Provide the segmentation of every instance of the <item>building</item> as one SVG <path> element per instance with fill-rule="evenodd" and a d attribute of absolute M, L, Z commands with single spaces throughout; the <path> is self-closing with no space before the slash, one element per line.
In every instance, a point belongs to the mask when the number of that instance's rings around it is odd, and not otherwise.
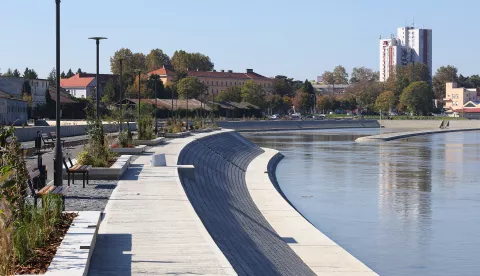
<path fill-rule="evenodd" d="M 84 73 L 79 73 L 69 78 L 60 80 L 60 84 L 61 88 L 65 89 L 68 93 L 74 97 L 79 98 L 86 98 L 91 96 L 95 93 L 96 81 L 96 74 Z M 100 86 L 99 88 L 100 92 L 100 96 L 108 80 L 111 80 L 117 83 L 119 76 L 110 74 L 99 74 Z"/>
<path fill-rule="evenodd" d="M 397 29 L 397 35 L 396 39 L 392 34 L 392 37 L 388 39 L 380 39 L 380 81 L 383 82 L 387 80 L 395 71 L 397 65 L 406 65 L 409 63 L 416 63 L 420 62 L 425 64 L 428 66 L 430 74 L 432 74 L 432 29 L 416 29 L 413 27 L 403 27 Z"/>
<path fill-rule="evenodd" d="M 468 118 L 480 118 L 480 90 L 475 88 L 469 88 L 457 87 L 457 83 L 446 83 L 446 96 L 444 100 L 444 108 L 446 113 L 454 114 L 462 114 Z"/>
<path fill-rule="evenodd" d="M 27 79 L 19 77 L 10 77 L 0 76 L 0 90 L 6 93 L 11 95 L 17 99 L 21 99 L 23 91 L 26 89 L 26 82 L 28 82 L 32 96 L 32 105 L 35 107 L 39 105 L 45 104 L 45 96 L 46 92 L 49 88 L 49 81 L 44 79 Z"/>
<path fill-rule="evenodd" d="M 208 94 L 216 94 L 233 86 L 240 86 L 251 80 L 263 87 L 266 92 L 273 92 L 273 79 L 261 75 L 253 71 L 253 69 L 246 69 L 246 73 L 238 73 L 231 70 L 225 71 L 226 70 L 216 71 L 194 71 L 192 70 L 188 71 L 188 76 L 196 77 L 197 79 L 208 87 Z M 176 75 L 175 71 L 170 68 L 164 66 L 164 67 L 146 74 L 149 76 L 154 74 L 159 75 L 164 84 L 166 84 L 173 81 Z"/>
<path fill-rule="evenodd" d="M 4 92 L 0 91 L 0 125 L 27 125 L 28 117 L 28 103 L 24 101 L 13 98 L 11 97 L 13 96 Z"/>
<path fill-rule="evenodd" d="M 345 90 L 351 85 L 338 85 L 332 86 L 334 85 L 320 84 L 312 84 L 312 85 L 318 94 L 322 95 L 335 96 L 342 96 L 345 94 Z"/>

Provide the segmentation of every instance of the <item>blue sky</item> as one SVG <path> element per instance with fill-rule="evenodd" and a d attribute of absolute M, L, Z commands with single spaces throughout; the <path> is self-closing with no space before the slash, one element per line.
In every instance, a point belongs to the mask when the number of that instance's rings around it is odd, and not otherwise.
<path fill-rule="evenodd" d="M 478 31 L 478 13 L 480 3 L 472 0 L 449 1 L 445 0 L 407 0 L 399 1 L 347 0 L 324 1 L 320 0 L 289 1 L 285 0 L 189 0 L 177 1 L 139 0 L 62 0 L 62 70 L 66 71 L 70 68 L 75 71 L 80 67 L 85 72 L 95 72 L 95 43 L 86 39 L 91 36 L 105 36 L 109 39 L 101 43 L 100 72 L 109 73 L 109 58 L 118 48 L 127 47 L 133 51 L 146 53 L 153 48 L 161 48 L 171 56 L 176 49 L 205 53 L 210 56 L 217 69 L 244 71 L 247 67 L 267 76 L 281 74 L 300 79 L 312 79 L 339 64 L 345 66 L 349 72 L 355 66 L 364 66 L 377 70 L 379 65 L 378 39 L 396 32 L 396 28 L 415 20 L 415 26 L 433 29 L 433 62 L 434 72 L 440 65 L 455 65 L 463 75 L 480 73 L 477 68 L 480 58 L 477 52 L 479 42 Z M 27 66 L 35 69 L 44 79 L 55 64 L 55 0 L 0 0 L 1 25 L 0 30 L 0 68 L 3 73 L 9 68 L 18 68 L 22 73 Z"/>

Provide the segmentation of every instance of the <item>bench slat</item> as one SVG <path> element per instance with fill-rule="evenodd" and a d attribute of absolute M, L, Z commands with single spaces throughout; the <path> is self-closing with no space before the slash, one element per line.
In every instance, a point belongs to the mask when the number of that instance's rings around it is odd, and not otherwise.
<path fill-rule="evenodd" d="M 37 192 L 37 195 L 44 195 L 49 193 L 51 189 L 53 189 L 56 187 L 54 186 L 45 186 L 45 187 L 41 189 L 41 190 Z"/>

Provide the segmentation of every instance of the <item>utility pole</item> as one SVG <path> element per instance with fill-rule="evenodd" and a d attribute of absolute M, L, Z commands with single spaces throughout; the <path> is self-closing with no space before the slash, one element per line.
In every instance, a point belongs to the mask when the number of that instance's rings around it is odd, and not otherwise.
<path fill-rule="evenodd" d="M 60 0 L 56 0 L 56 137 L 55 144 L 54 177 L 54 186 L 62 186 L 63 184 L 62 166 L 63 156 L 60 137 L 61 137 L 61 131 L 60 110 L 61 106 L 60 99 L 60 46 L 61 48 L 60 41 Z"/>

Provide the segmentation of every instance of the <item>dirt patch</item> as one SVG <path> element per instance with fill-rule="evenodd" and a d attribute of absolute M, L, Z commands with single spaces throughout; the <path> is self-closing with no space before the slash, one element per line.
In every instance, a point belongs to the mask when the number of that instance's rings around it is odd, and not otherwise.
<path fill-rule="evenodd" d="M 63 213 L 60 222 L 55 225 L 55 229 L 47 240 L 45 247 L 34 249 L 34 256 L 29 260 L 25 263 L 21 265 L 16 265 L 15 270 L 15 274 L 44 274 L 47 270 L 56 253 L 58 247 L 59 247 L 75 217 L 79 215 L 76 213 Z"/>

